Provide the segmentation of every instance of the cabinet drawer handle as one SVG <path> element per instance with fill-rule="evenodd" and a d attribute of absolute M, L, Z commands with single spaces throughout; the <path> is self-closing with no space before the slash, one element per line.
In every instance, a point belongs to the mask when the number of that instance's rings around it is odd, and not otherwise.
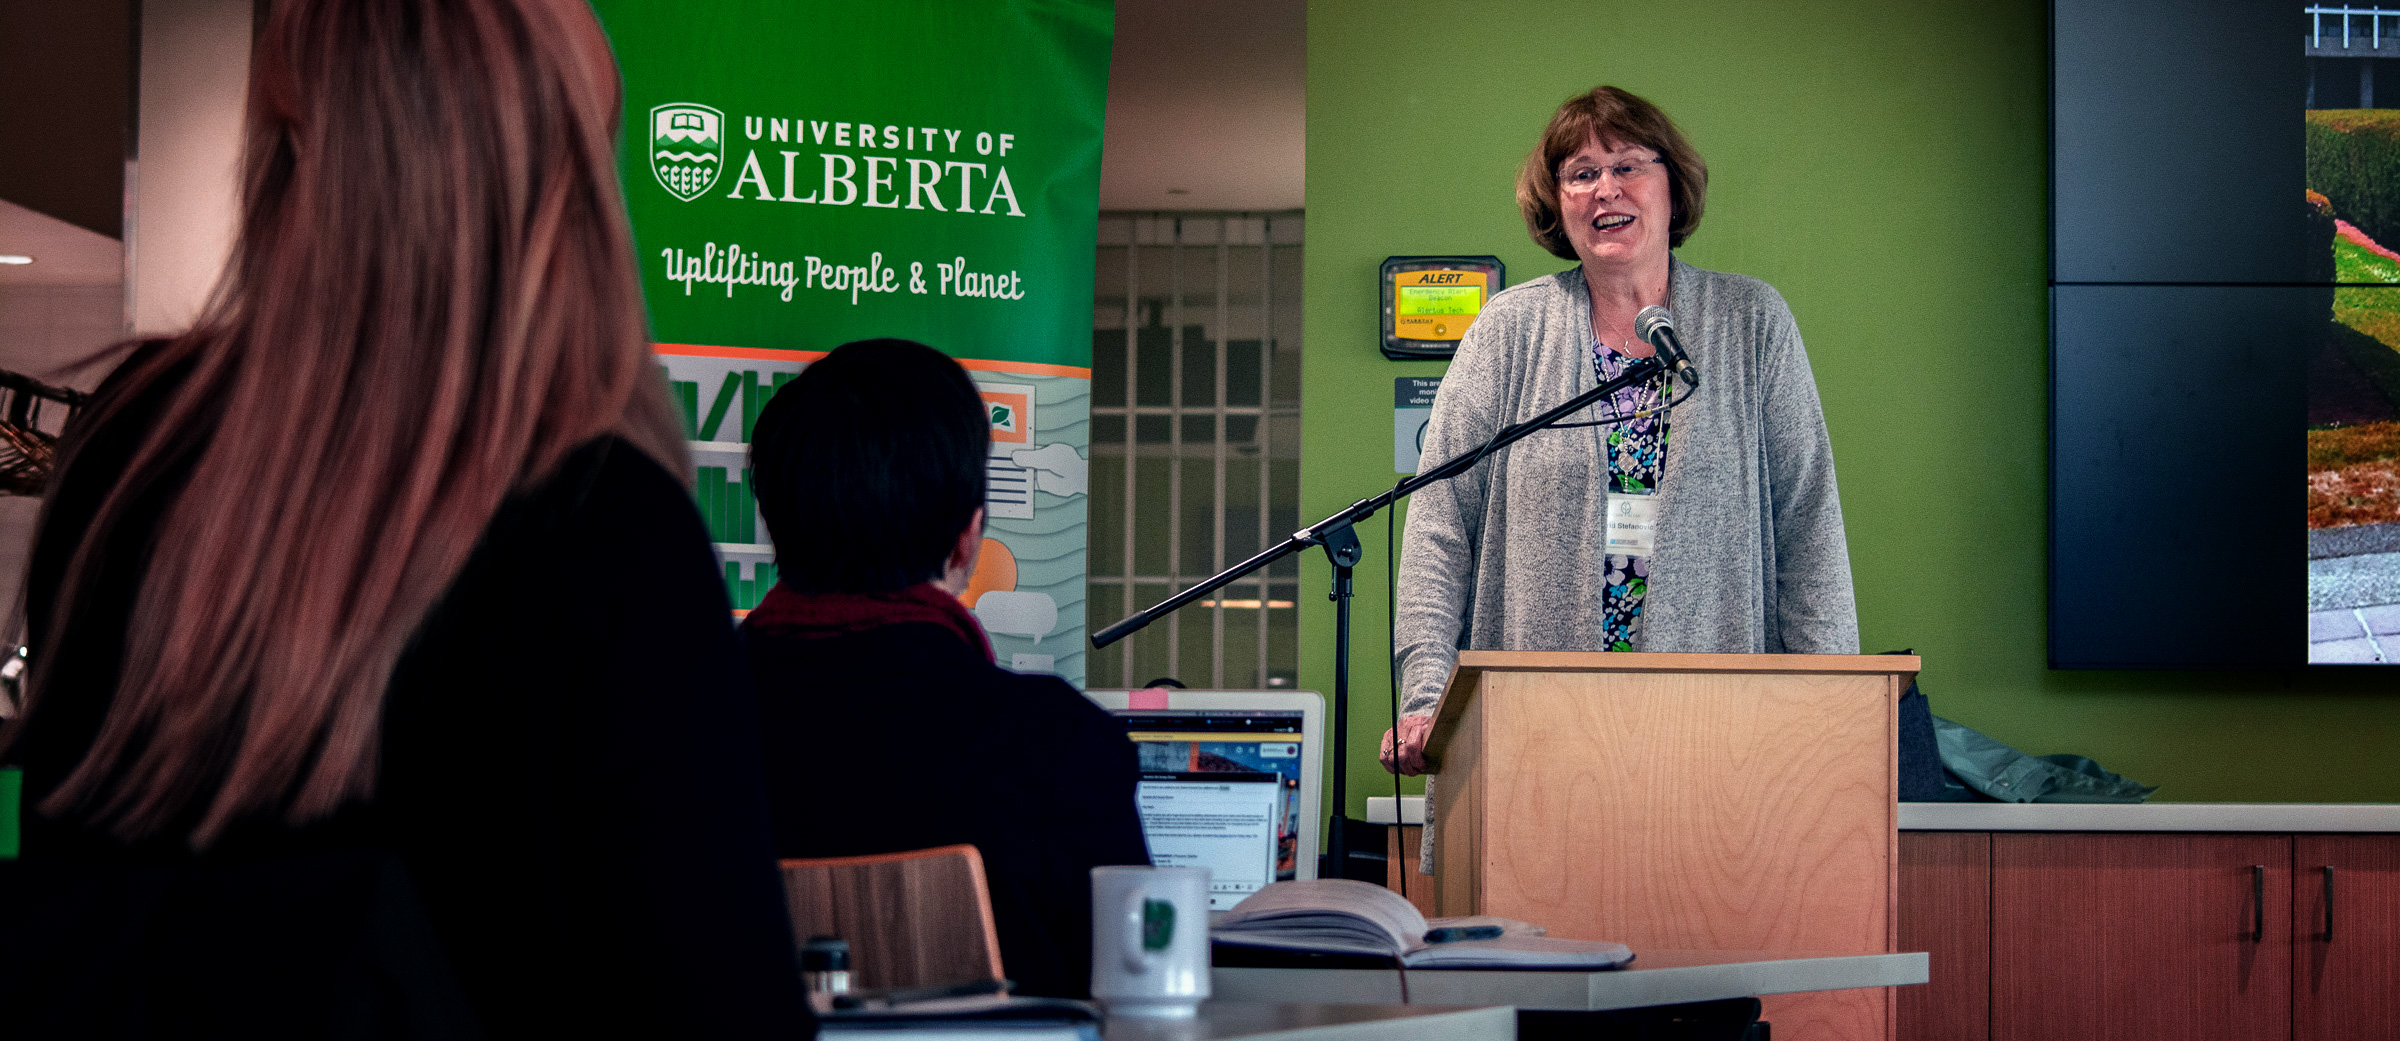
<path fill-rule="evenodd" d="M 2263 942 L 2265 930 L 2263 909 L 2265 893 L 2265 868 L 2262 864 L 2252 866 L 2253 877 L 2254 899 L 2253 903 L 2254 917 L 2252 940 L 2256 942 Z"/>
<path fill-rule="evenodd" d="M 2324 923 L 2323 939 L 2330 942 L 2333 937 L 2334 915 L 2334 896 L 2335 886 L 2334 877 L 2335 869 L 2331 866 L 2324 866 L 2323 893 Z"/>

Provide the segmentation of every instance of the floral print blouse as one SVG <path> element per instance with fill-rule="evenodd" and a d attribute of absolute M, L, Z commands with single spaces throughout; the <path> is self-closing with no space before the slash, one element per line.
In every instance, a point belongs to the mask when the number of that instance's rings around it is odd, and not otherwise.
<path fill-rule="evenodd" d="M 1609 398 L 1611 413 L 1630 418 L 1605 429 L 1610 461 L 1610 490 L 1614 492 L 1655 492 L 1660 484 L 1669 430 L 1666 414 L 1654 410 L 1664 401 L 1668 377 L 1663 376 L 1647 384 L 1620 389 Z M 1632 651 L 1640 626 L 1644 599 L 1648 590 L 1649 566 L 1645 556 L 1607 555 L 1602 624 L 1603 651 Z M 1594 371 L 1601 382 L 1618 377 L 1633 359 L 1595 338 L 1592 345 Z"/>

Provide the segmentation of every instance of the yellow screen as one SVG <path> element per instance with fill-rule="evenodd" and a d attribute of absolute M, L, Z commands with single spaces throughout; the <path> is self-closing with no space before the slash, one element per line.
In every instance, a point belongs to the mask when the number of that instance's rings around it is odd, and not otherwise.
<path fill-rule="evenodd" d="M 1491 283 L 1487 272 L 1468 269 L 1424 269 L 1392 273 L 1390 333 L 1400 338 L 1422 341 L 1458 341 L 1479 313 Z"/>
<path fill-rule="evenodd" d="M 1467 285 L 1463 286 L 1399 286 L 1397 292 L 1396 313 L 1403 316 L 1434 315 L 1476 315 L 1479 311 L 1484 291 L 1481 286 Z"/>

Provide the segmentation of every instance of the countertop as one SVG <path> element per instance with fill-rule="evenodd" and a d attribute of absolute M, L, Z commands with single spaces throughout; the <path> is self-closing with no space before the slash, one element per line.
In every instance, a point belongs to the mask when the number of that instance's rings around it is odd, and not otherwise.
<path fill-rule="evenodd" d="M 1899 803 L 1899 830 L 2006 831 L 2279 832 L 2400 832 L 2400 804 L 2170 803 L 2118 804 L 1906 803 Z"/>
<path fill-rule="evenodd" d="M 1898 803 L 1899 831 L 2073 831 L 2367 833 L 2382 832 L 2400 833 L 2400 804 L 2177 803 L 2113 804 L 1918 803 Z M 1388 796 L 1369 798 L 1368 820 L 1373 823 L 1392 823 L 1392 799 Z M 1422 821 L 1422 797 L 1408 796 L 1402 801 L 1408 824 Z"/>

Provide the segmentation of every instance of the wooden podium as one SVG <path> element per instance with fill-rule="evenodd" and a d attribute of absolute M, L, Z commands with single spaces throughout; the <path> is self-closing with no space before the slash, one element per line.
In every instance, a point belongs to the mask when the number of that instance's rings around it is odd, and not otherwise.
<path fill-rule="evenodd" d="M 1427 754 L 1439 776 L 1432 792 L 1437 908 L 1442 915 L 1491 914 L 1539 923 L 1555 936 L 1616 941 L 1643 948 L 1848 954 L 1896 950 L 1896 701 L 1921 663 L 1915 656 L 1749 655 L 1466 651 L 1443 694 Z M 1778 1041 L 1892 1037 L 1889 990 L 1867 989 L 1766 998 Z"/>

